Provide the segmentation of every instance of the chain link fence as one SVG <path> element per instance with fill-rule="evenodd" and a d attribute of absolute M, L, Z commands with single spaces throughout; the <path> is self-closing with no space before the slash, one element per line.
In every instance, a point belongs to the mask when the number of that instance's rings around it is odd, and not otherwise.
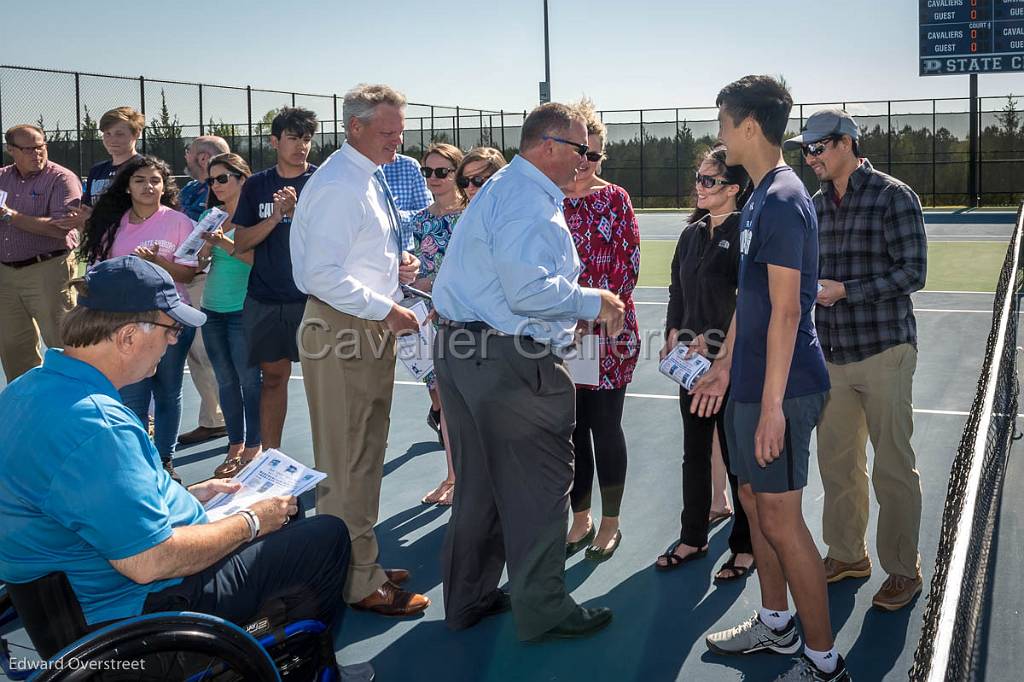
<path fill-rule="evenodd" d="M 281 105 L 303 106 L 315 111 L 320 121 L 310 160 L 317 164 L 345 141 L 339 95 L 314 94 L 10 66 L 0 66 L 0 130 L 19 123 L 36 123 L 46 130 L 51 159 L 84 176 L 91 165 L 106 158 L 96 123 L 104 111 L 126 105 L 140 109 L 148 122 L 140 144 L 141 151 L 166 159 L 176 172 L 185 173 L 184 148 L 194 137 L 204 134 L 219 134 L 258 171 L 277 161 L 268 139 L 270 120 Z M 809 114 L 826 107 L 843 107 L 856 117 L 862 129 L 861 150 L 877 168 L 910 183 L 926 206 L 969 206 L 970 102 L 968 98 L 797 104 L 787 133 L 795 136 Z M 715 107 L 600 111 L 610 133 L 601 175 L 626 188 L 638 208 L 673 208 L 691 205 L 697 159 L 718 134 Z M 448 142 L 465 149 L 480 145 L 498 148 L 510 159 L 517 151 L 525 111 L 514 112 L 409 103 L 403 152 L 418 158 L 431 142 Z M 1024 129 L 1014 96 L 979 98 L 979 193 L 983 205 L 1012 205 L 1024 199 Z M 812 191 L 819 184 L 798 153 L 786 155 Z"/>

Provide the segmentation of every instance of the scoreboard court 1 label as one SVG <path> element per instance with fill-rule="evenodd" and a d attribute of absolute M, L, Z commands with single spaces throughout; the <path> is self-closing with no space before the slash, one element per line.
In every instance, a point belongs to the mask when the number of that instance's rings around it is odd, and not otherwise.
<path fill-rule="evenodd" d="M 1024 0 L 919 0 L 920 20 L 920 76 L 981 73 L 1024 72 Z"/>

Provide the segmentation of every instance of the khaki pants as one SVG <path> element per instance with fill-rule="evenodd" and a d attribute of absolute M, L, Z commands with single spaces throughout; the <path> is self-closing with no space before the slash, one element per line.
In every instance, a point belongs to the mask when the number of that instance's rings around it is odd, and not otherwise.
<path fill-rule="evenodd" d="M 0 362 L 3 366 L 8 383 L 43 361 L 39 352 L 40 334 L 47 347 L 59 348 L 63 346 L 60 335 L 60 325 L 65 313 L 75 305 L 75 292 L 67 287 L 67 282 L 76 275 L 76 262 L 72 254 L 21 268 L 0 265 Z"/>
<path fill-rule="evenodd" d="M 379 548 L 373 529 L 377 521 L 384 459 L 390 422 L 395 362 L 395 340 L 381 321 L 369 321 L 340 312 L 318 300 L 310 298 L 306 306 L 299 339 L 300 357 L 311 422 L 315 467 L 328 476 L 317 488 L 316 513 L 336 515 L 348 525 L 352 546 L 351 559 L 343 595 L 347 603 L 355 603 L 369 596 L 388 579 L 378 562 Z"/>
<path fill-rule="evenodd" d="M 224 427 L 224 420 L 219 403 L 219 386 L 203 342 L 202 329 L 198 329 L 188 355 L 187 360 L 190 376 L 201 399 L 198 417 L 199 426 L 209 428 Z M 186 287 L 193 307 L 200 308 L 207 275 L 198 273 Z"/>
<path fill-rule="evenodd" d="M 866 441 L 869 436 L 875 453 L 871 477 L 879 508 L 876 543 L 881 567 L 890 575 L 916 576 L 920 565 L 918 546 L 923 493 L 910 440 L 913 432 L 912 384 L 918 353 L 909 343 L 893 347 L 859 362 L 840 365 L 827 363 L 832 386 L 818 428 L 817 452 L 824 491 L 823 538 L 828 547 L 828 556 L 842 562 L 855 562 L 868 554 L 865 539 L 869 514 L 869 501 Z"/>

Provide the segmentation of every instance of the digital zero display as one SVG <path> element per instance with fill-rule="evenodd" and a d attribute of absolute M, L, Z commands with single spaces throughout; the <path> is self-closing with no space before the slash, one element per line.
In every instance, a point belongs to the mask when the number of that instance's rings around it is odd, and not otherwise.
<path fill-rule="evenodd" d="M 980 73 L 1024 72 L 1024 0 L 919 0 L 920 20 L 920 76 Z"/>

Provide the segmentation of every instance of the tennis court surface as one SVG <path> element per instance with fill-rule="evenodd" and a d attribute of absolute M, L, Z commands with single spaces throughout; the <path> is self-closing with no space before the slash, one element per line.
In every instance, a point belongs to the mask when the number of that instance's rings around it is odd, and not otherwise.
<path fill-rule="evenodd" d="M 384 566 L 409 568 L 414 574 L 408 586 L 429 596 L 434 604 L 418 619 L 396 620 L 348 610 L 336 644 L 342 663 L 372 660 L 379 680 L 701 680 L 772 679 L 790 666 L 789 658 L 766 655 L 729 659 L 707 653 L 703 638 L 710 630 L 737 624 L 759 606 L 757 581 L 713 585 L 711 575 L 728 556 L 728 522 L 714 529 L 708 557 L 667 573 L 654 572 L 652 562 L 677 537 L 681 494 L 681 423 L 674 385 L 658 373 L 656 341 L 643 351 L 626 403 L 624 421 L 630 460 L 622 511 L 623 542 L 612 560 L 596 566 L 579 554 L 568 561 L 565 576 L 575 599 L 585 605 L 609 606 L 615 611 L 612 625 L 589 640 L 524 645 L 515 640 L 511 614 L 489 619 L 469 630 L 452 634 L 444 625 L 439 555 L 449 511 L 420 504 L 420 498 L 444 477 L 444 453 L 425 421 L 429 403 L 425 389 L 398 368 L 377 531 Z M 857 680 L 905 680 L 914 660 L 941 533 L 950 472 L 975 397 L 991 328 L 998 270 L 969 290 L 922 291 L 914 296 L 919 332 L 919 357 L 914 390 L 915 430 L 913 439 L 924 493 L 921 551 L 926 591 L 910 607 L 892 614 L 870 608 L 871 597 L 885 578 L 878 569 L 869 580 L 847 580 L 830 587 L 831 614 L 838 646 Z M 1001 513 L 995 523 L 990 565 L 993 577 L 984 587 L 980 627 L 966 634 L 981 648 L 977 661 L 985 680 L 1017 679 L 1024 659 L 1020 645 L 1024 595 L 1020 562 L 1024 536 L 1024 505 L 1014 493 L 1024 485 L 1024 466 L 1013 457 L 1011 452 Z M 985 214 L 948 220 L 945 213 L 927 215 L 931 241 L 994 242 L 1005 250 L 1014 228 L 1011 215 Z M 290 404 L 282 450 L 304 463 L 313 464 L 309 419 L 298 363 L 290 383 Z M 227 444 L 223 439 L 179 450 L 174 464 L 187 483 L 205 479 L 222 460 Z M 637 290 L 635 297 L 642 335 L 657 338 L 664 319 L 667 288 L 652 285 Z M 644 238 L 674 242 L 682 215 L 646 214 L 639 217 Z M 813 536 L 820 539 L 822 490 L 814 456 L 804 511 Z M 182 432 L 196 424 L 197 395 L 186 378 Z M 13 645 L 30 645 L 17 626 L 6 635 Z M 1005 323 L 1016 330 L 1018 318 L 1015 298 Z M 872 529 L 868 549 L 875 557 Z M 19 647 L 14 655 L 33 656 Z"/>

